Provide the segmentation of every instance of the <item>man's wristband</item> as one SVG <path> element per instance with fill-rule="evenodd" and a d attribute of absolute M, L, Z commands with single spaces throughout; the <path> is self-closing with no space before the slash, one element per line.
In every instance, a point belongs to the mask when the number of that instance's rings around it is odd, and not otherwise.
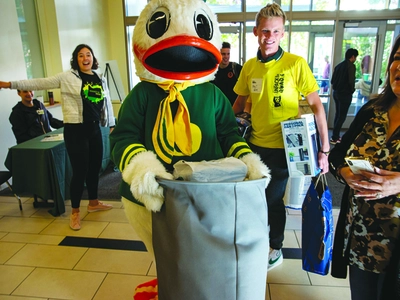
<path fill-rule="evenodd" d="M 318 151 L 326 155 L 327 157 L 329 155 L 330 151 L 325 152 L 325 151 L 320 150 Z"/>

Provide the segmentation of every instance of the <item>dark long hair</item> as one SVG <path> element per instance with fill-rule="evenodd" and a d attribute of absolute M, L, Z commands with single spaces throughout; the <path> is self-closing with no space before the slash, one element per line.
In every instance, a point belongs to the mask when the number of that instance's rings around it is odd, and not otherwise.
<path fill-rule="evenodd" d="M 400 36 L 398 36 L 393 45 L 389 58 L 387 68 L 385 73 L 386 75 L 386 79 L 383 88 L 382 92 L 377 96 L 376 101 L 374 104 L 375 107 L 378 107 L 384 110 L 388 110 L 393 104 L 397 98 L 392 89 L 390 83 L 390 67 L 392 64 L 394 60 L 394 56 L 400 46 Z"/>
<path fill-rule="evenodd" d="M 93 70 L 97 70 L 99 66 L 98 62 L 91 47 L 86 44 L 79 44 L 75 49 L 72 54 L 72 57 L 70 61 L 71 68 L 79 71 L 78 59 L 77 61 L 78 54 L 81 49 L 85 48 L 89 49 L 93 57 L 93 63 L 92 68 Z"/>

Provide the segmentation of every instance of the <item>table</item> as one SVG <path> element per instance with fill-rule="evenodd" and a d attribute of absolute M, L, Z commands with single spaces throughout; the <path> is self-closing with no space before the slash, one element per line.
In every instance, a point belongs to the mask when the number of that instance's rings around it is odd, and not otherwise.
<path fill-rule="evenodd" d="M 53 199 L 54 205 L 48 212 L 54 216 L 58 216 L 65 213 L 65 206 L 64 201 L 70 198 L 70 183 L 72 175 L 72 170 L 65 146 L 64 141 L 54 141 L 40 142 L 46 135 L 42 135 L 10 148 L 4 165 L 12 172 L 13 189 L 16 194 L 25 194 L 36 195 L 43 199 Z M 104 171 L 110 160 L 109 127 L 101 127 L 103 140 L 103 154 L 102 171 Z M 52 132 L 51 134 L 58 134 L 63 133 L 63 127 Z"/>

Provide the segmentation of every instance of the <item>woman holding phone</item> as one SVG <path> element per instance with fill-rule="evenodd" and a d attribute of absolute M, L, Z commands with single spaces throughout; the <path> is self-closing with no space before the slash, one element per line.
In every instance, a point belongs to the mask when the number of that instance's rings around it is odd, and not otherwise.
<path fill-rule="evenodd" d="M 398 288 L 399 273 L 400 195 L 400 36 L 394 43 L 389 59 L 386 74 L 386 81 L 381 94 L 373 96 L 371 100 L 362 107 L 342 139 L 341 143 L 336 144 L 329 155 L 330 169 L 337 179 L 346 185 L 343 195 L 338 222 L 335 233 L 332 264 L 332 276 L 340 278 L 346 278 L 348 265 L 351 294 L 353 300 L 384 299 L 399 299 Z M 358 158 L 368 158 L 374 166 L 373 172 L 363 170 L 355 175 L 345 160 L 348 156 Z"/>

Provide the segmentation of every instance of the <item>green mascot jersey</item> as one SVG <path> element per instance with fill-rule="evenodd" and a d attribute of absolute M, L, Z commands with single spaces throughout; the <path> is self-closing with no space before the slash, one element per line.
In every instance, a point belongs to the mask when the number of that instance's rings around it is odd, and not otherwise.
<path fill-rule="evenodd" d="M 181 92 L 185 100 L 190 116 L 190 124 L 197 130 L 192 130 L 192 156 L 184 156 L 177 150 L 170 163 L 163 161 L 155 150 L 152 140 L 153 131 L 161 101 L 166 98 L 167 92 L 160 88 L 157 84 L 144 81 L 137 84 L 124 101 L 118 114 L 118 124 L 110 136 L 112 160 L 122 172 L 134 155 L 147 150 L 155 152 L 168 171 L 173 171 L 173 165 L 180 160 L 193 161 L 214 160 L 230 156 L 238 158 L 251 151 L 244 139 L 238 135 L 238 126 L 231 106 L 228 100 L 222 92 L 212 84 L 208 82 L 191 86 Z M 122 196 L 134 202 L 139 203 L 133 196 L 127 183 L 121 181 L 120 192 Z M 170 103 L 172 112 L 177 110 L 178 100 Z"/>

